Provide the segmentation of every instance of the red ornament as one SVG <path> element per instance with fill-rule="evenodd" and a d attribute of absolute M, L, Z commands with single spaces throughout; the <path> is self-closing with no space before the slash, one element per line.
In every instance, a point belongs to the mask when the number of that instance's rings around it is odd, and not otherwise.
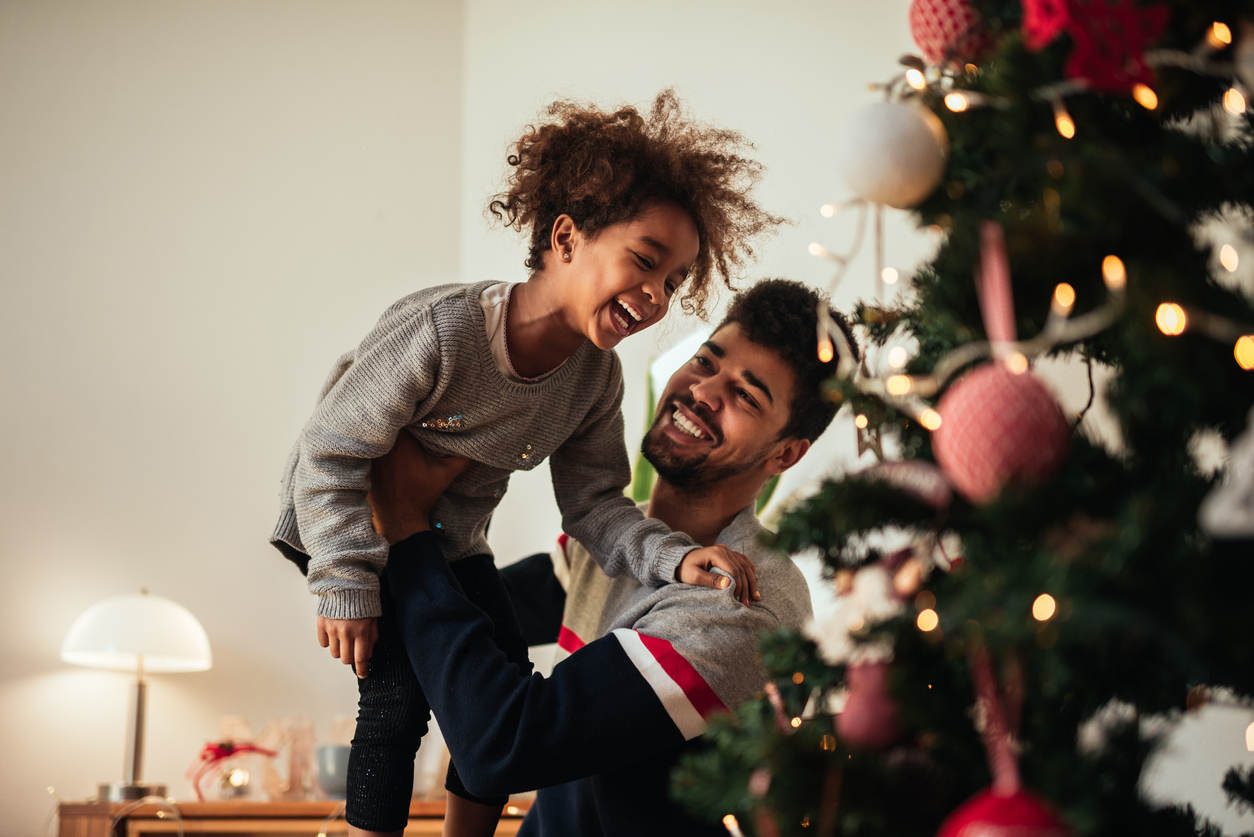
<path fill-rule="evenodd" d="M 979 835 L 1013 835 L 1017 837 L 1073 837 L 1073 831 L 1048 805 L 1036 797 L 1021 790 L 1005 795 L 998 795 L 990 789 L 977 794 L 953 812 L 941 826 L 936 837 L 975 837 Z"/>
<path fill-rule="evenodd" d="M 1052 476 L 1063 461 L 1069 448 L 1071 429 L 1058 404 L 1043 384 L 1032 373 L 1015 374 L 995 360 L 968 373 L 948 390 L 937 407 L 943 423 L 931 436 L 936 460 L 955 488 L 972 503 L 983 504 L 993 500 L 1007 484 L 1038 484 Z"/>
<path fill-rule="evenodd" d="M 849 692 L 843 711 L 836 718 L 836 729 L 841 738 L 851 746 L 864 749 L 879 750 L 888 747 L 902 736 L 897 720 L 897 705 L 888 692 L 889 664 L 885 661 L 848 666 L 846 673 L 846 682 Z"/>
<path fill-rule="evenodd" d="M 1140 7 L 1135 0 L 1090 0 L 1082 4 L 1075 0 L 1066 0 L 1071 7 L 1071 22 L 1067 29 L 1076 44 L 1063 71 L 1068 78 L 1085 81 L 1095 90 L 1116 93 L 1128 93 L 1137 83 L 1150 84 L 1154 77 L 1151 69 L 1143 60 L 1144 50 L 1164 33 L 1170 17 L 1170 8 L 1164 5 Z"/>
<path fill-rule="evenodd" d="M 988 45 L 988 37 L 980 20 L 968 0 L 913 0 L 908 13 L 910 32 L 929 64 L 938 65 L 948 62 L 961 63 L 975 59 Z"/>
<path fill-rule="evenodd" d="M 1067 0 L 1023 0 L 1023 22 L 1022 26 L 1025 44 L 1030 51 L 1039 51 L 1048 45 L 1072 22 Z"/>

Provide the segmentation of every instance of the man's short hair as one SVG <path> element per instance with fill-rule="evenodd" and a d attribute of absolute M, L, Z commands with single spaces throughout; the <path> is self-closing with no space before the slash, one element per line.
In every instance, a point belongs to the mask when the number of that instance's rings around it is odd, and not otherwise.
<path fill-rule="evenodd" d="M 782 279 L 765 279 L 737 295 L 716 332 L 733 323 L 738 324 L 751 342 L 777 352 L 794 372 L 795 384 L 788 420 L 778 438 L 803 438 L 812 442 L 822 434 L 838 411 L 840 405 L 827 398 L 821 384 L 835 373 L 837 361 L 821 362 L 818 356 L 818 306 L 821 300 L 827 305 L 825 297 L 813 289 L 797 281 Z M 828 312 L 844 334 L 855 357 L 859 357 L 859 348 L 843 315 L 828 304 Z"/>

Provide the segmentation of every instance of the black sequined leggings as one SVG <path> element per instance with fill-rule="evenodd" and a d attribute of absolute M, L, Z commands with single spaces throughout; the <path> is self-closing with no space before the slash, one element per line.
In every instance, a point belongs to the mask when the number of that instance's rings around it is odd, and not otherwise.
<path fill-rule="evenodd" d="M 381 577 L 382 614 L 378 624 L 378 639 L 373 649 L 368 678 L 359 681 L 359 711 L 347 772 L 346 821 L 359 828 L 374 831 L 396 831 L 405 828 L 413 786 L 414 760 L 421 738 L 427 732 L 430 709 L 409 662 L 397 627 L 396 616 L 385 570 Z M 494 640 L 510 660 L 530 674 L 531 665 L 513 607 L 491 556 L 477 555 L 451 563 L 450 567 L 468 599 L 487 613 L 494 626 Z M 468 793 L 450 762 L 445 788 L 451 793 L 484 805 L 503 805 L 507 798 L 481 798 Z"/>

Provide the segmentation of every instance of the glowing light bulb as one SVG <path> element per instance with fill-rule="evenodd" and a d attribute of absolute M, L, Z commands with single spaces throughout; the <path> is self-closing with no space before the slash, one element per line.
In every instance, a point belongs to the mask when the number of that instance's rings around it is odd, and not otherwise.
<path fill-rule="evenodd" d="M 934 594 L 927 590 L 923 590 L 916 595 L 914 602 L 917 610 L 922 610 L 934 608 L 936 604 L 936 600 Z"/>
<path fill-rule="evenodd" d="M 1068 139 L 1074 138 L 1076 131 L 1075 121 L 1066 113 L 1057 115 L 1055 120 L 1056 128 L 1061 136 Z"/>
<path fill-rule="evenodd" d="M 899 278 L 899 273 L 895 268 L 887 267 L 881 273 L 882 280 L 887 284 L 891 285 L 896 283 Z"/>
<path fill-rule="evenodd" d="M 917 627 L 922 631 L 929 632 L 937 628 L 939 624 L 939 618 L 936 612 L 932 609 L 928 608 L 920 612 L 916 620 Z"/>
<path fill-rule="evenodd" d="M 1133 89 L 1133 97 L 1137 103 L 1148 110 L 1155 110 L 1158 106 L 1158 97 L 1154 90 L 1142 83 L 1137 83 Z"/>
<path fill-rule="evenodd" d="M 885 386 L 887 392 L 892 395 L 899 396 L 909 393 L 912 387 L 912 382 L 909 376 L 903 375 L 894 375 L 887 379 Z"/>
<path fill-rule="evenodd" d="M 1032 606 L 1032 614 L 1035 619 L 1043 622 L 1049 620 L 1055 614 L 1057 609 L 1056 602 L 1053 597 L 1048 594 L 1043 594 L 1036 598 Z"/>
<path fill-rule="evenodd" d="M 925 76 L 921 71 L 915 68 L 911 68 L 907 70 L 905 75 L 907 83 L 913 88 L 920 91 L 926 89 L 927 83 Z"/>
<path fill-rule="evenodd" d="M 834 357 L 834 346 L 829 338 L 824 337 L 820 342 L 818 348 L 818 357 L 822 363 L 829 363 Z"/>
<path fill-rule="evenodd" d="M 951 92 L 945 96 L 944 101 L 946 107 L 952 112 L 959 113 L 966 111 L 970 108 L 971 102 L 968 96 L 959 92 Z"/>
<path fill-rule="evenodd" d="M 1254 370 L 1254 335 L 1244 335 L 1237 340 L 1234 349 L 1234 356 L 1239 366 L 1246 371 Z"/>
<path fill-rule="evenodd" d="M 1246 745 L 1248 751 L 1254 752 L 1254 723 L 1251 723 L 1249 727 L 1247 727 L 1246 734 Z"/>
<path fill-rule="evenodd" d="M 856 427 L 859 429 L 865 429 L 868 425 L 868 419 L 866 415 L 858 414 L 855 418 L 854 422 Z"/>
<path fill-rule="evenodd" d="M 236 768 L 229 773 L 228 777 L 228 781 L 230 785 L 237 788 L 243 786 L 248 782 L 249 776 L 248 772 L 241 768 Z"/>
<path fill-rule="evenodd" d="M 823 217 L 827 217 L 829 218 L 834 216 L 841 210 L 841 206 L 838 204 L 825 204 L 820 207 L 820 212 Z"/>
<path fill-rule="evenodd" d="M 930 431 L 938 430 L 942 423 L 942 419 L 939 413 L 931 409 L 927 409 L 921 413 L 918 420 L 923 427 Z"/>
<path fill-rule="evenodd" d="M 1074 288 L 1070 285 L 1066 283 L 1061 283 L 1056 286 L 1053 298 L 1052 308 L 1060 315 L 1066 315 L 1070 313 L 1076 301 L 1076 294 Z"/>
<path fill-rule="evenodd" d="M 1235 248 L 1230 244 L 1226 244 L 1221 248 L 1220 255 L 1220 261 L 1223 267 L 1230 272 L 1235 272 L 1239 265 L 1239 255 Z"/>
<path fill-rule="evenodd" d="M 1221 22 L 1214 22 L 1207 34 L 1206 39 L 1208 44 L 1215 49 L 1220 49 L 1232 43 L 1232 35 L 1230 27 L 1226 24 Z"/>
<path fill-rule="evenodd" d="M 799 685 L 804 682 L 804 674 L 799 671 L 793 674 L 792 679 L 794 683 Z"/>
<path fill-rule="evenodd" d="M 1181 335 L 1187 328 L 1187 315 L 1182 307 L 1174 303 L 1163 303 L 1157 308 L 1155 320 L 1158 327 L 1165 335 L 1172 336 Z"/>
<path fill-rule="evenodd" d="M 790 725 L 794 728 L 799 728 L 802 722 L 800 717 L 793 717 L 790 721 Z"/>
<path fill-rule="evenodd" d="M 807 249 L 811 256 L 822 257 L 826 256 L 828 252 L 826 248 L 816 242 L 812 242 Z"/>
<path fill-rule="evenodd" d="M 728 814 L 722 820 L 724 826 L 732 837 L 745 837 L 738 824 L 738 821 L 734 815 Z"/>
<path fill-rule="evenodd" d="M 1103 280 L 1110 291 L 1121 291 L 1126 285 L 1127 276 L 1125 266 L 1121 259 L 1114 255 L 1107 255 L 1102 262 Z"/>
<path fill-rule="evenodd" d="M 972 63 L 967 63 L 964 68 L 966 73 L 969 75 L 973 75 L 978 74 L 979 70 L 978 66 Z"/>
<path fill-rule="evenodd" d="M 1222 98 L 1222 104 L 1225 110 L 1234 115 L 1238 116 L 1244 114 L 1247 104 L 1245 97 L 1237 88 L 1233 87 L 1226 91 Z"/>
<path fill-rule="evenodd" d="M 830 752 L 835 750 L 838 745 L 834 736 L 829 734 L 822 735 L 820 742 L 820 746 L 822 750 Z"/>
<path fill-rule="evenodd" d="M 1016 375 L 1021 375 L 1027 372 L 1029 367 L 1028 359 L 1022 353 L 1014 352 L 1005 358 L 1005 365 L 1008 371 Z"/>
<path fill-rule="evenodd" d="M 896 346 L 889 351 L 887 359 L 890 366 L 895 369 L 899 369 L 904 366 L 908 359 L 908 353 L 904 347 Z"/>

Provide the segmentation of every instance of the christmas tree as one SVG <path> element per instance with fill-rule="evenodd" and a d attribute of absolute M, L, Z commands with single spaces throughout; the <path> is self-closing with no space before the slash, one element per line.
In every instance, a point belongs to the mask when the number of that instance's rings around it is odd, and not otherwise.
<path fill-rule="evenodd" d="M 1254 645 L 1249 639 L 1254 587 L 1254 305 L 1236 281 L 1242 243 L 1254 240 L 1254 133 L 1245 95 L 1254 89 L 1254 3 L 1213 0 L 914 0 L 908 22 L 924 56 L 902 58 L 904 74 L 883 87 L 886 101 L 853 118 L 841 151 L 851 187 L 864 202 L 907 208 L 943 241 L 900 304 L 859 303 L 853 318 L 872 363 L 857 364 L 837 331 L 821 327 L 817 350 L 836 368 L 826 393 L 856 413 L 860 445 L 886 454 L 883 464 L 829 481 L 781 519 L 776 545 L 790 552 L 818 550 L 839 595 L 836 611 L 803 633 L 783 631 L 764 637 L 761 648 L 769 678 L 761 698 L 712 723 L 704 752 L 686 759 L 674 777 L 674 793 L 688 808 L 737 834 L 946 835 L 1185 835 L 1221 833 L 1190 808 L 1149 802 L 1139 784 L 1162 729 L 1209 700 L 1241 702 L 1254 693 Z M 1049 356 L 1108 371 L 1103 397 L 1118 423 L 1118 443 L 1099 443 L 1075 415 L 1065 415 L 1032 367 Z M 1226 466 L 1215 472 L 1198 465 L 1197 439 L 1217 434 L 1230 446 Z M 1254 775 L 1234 768 L 1223 783 L 1235 805 L 1254 804 Z M 894 374 L 872 374 L 886 351 Z M 1217 246 L 1215 228 L 1237 243 Z"/>

